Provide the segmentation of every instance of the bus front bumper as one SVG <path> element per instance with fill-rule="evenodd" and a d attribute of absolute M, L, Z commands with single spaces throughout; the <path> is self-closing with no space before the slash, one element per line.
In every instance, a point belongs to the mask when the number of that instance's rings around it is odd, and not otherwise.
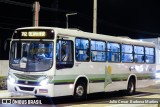
<path fill-rule="evenodd" d="M 14 84 L 10 82 L 7 80 L 7 88 L 9 92 L 13 92 L 22 93 L 30 95 L 39 96 L 54 97 L 54 85 L 52 84 L 48 84 L 44 86 L 36 86 L 26 85 L 18 84 L 14 83 Z"/>

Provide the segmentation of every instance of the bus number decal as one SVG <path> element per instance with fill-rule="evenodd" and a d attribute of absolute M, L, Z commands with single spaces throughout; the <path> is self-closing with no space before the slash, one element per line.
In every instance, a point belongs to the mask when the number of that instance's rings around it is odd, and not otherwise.
<path fill-rule="evenodd" d="M 21 32 L 21 35 L 25 37 L 27 37 L 27 32 Z"/>

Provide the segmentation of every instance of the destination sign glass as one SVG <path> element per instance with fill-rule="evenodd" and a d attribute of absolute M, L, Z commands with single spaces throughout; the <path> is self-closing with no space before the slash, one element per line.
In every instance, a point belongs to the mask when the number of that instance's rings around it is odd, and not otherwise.
<path fill-rule="evenodd" d="M 26 29 L 24 30 L 18 30 L 14 32 L 13 39 L 54 39 L 54 31 L 51 29 Z"/>

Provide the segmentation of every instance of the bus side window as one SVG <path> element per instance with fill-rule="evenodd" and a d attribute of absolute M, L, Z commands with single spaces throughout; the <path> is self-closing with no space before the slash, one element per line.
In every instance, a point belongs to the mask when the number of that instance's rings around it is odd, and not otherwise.
<path fill-rule="evenodd" d="M 108 53 L 108 62 L 120 62 L 120 44 L 118 43 L 109 42 L 107 43 L 107 47 L 108 51 L 107 49 Z"/>
<path fill-rule="evenodd" d="M 145 60 L 144 55 L 144 47 L 142 46 L 134 46 L 134 54 L 135 52 L 134 57 L 134 61 L 137 63 L 144 63 L 144 58 Z"/>
<path fill-rule="evenodd" d="M 57 69 L 68 68 L 72 68 L 74 63 L 73 54 L 73 41 L 67 40 L 58 40 L 56 46 L 56 65 Z"/>
<path fill-rule="evenodd" d="M 91 40 L 91 60 L 94 62 L 105 62 L 106 60 L 106 45 L 104 44 L 107 44 L 103 41 L 97 40 Z"/>
<path fill-rule="evenodd" d="M 86 62 L 90 60 L 90 53 L 89 40 L 84 38 L 76 38 L 76 40 L 74 41 L 76 41 L 75 45 L 75 49 L 76 53 L 75 52 L 76 60 L 79 61 L 85 61 Z"/>
<path fill-rule="evenodd" d="M 154 48 L 146 47 L 145 48 L 145 55 L 144 59 L 146 63 L 150 64 L 154 64 L 155 62 L 155 49 Z"/>
<path fill-rule="evenodd" d="M 121 50 L 122 54 L 121 59 L 123 63 L 129 63 L 133 62 L 133 46 L 131 45 L 126 44 L 122 44 L 121 47 L 122 47 Z"/>

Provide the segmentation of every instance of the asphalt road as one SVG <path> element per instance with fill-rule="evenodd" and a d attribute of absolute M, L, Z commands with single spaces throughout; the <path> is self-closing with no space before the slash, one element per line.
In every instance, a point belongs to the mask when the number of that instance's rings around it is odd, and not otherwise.
<path fill-rule="evenodd" d="M 39 107 L 160 107 L 158 104 L 154 104 L 157 102 L 155 101 L 160 101 L 160 85 L 154 85 L 144 88 L 139 88 L 134 95 L 130 96 L 127 95 L 122 92 L 124 91 L 112 92 L 104 93 L 100 93 L 92 94 L 88 95 L 88 97 L 86 101 L 77 102 L 72 99 L 73 98 L 69 96 L 67 97 L 61 97 L 52 99 L 46 98 L 40 98 L 38 99 L 32 96 L 25 96 L 21 97 L 21 96 L 11 99 L 11 102 L 16 104 L 1 104 L 0 107 Z M 142 101 L 139 103 L 128 103 L 126 102 L 131 100 L 136 101 Z M 143 103 L 144 100 L 148 100 L 152 103 L 151 104 L 147 103 Z M 4 103 L 6 102 L 4 98 Z M 26 104 L 31 103 L 28 105 Z M 7 100 L 9 99 L 7 98 L 6 98 Z M 153 101 L 150 100 L 154 99 L 153 100 Z M 35 104 L 32 104 L 33 103 Z"/>

